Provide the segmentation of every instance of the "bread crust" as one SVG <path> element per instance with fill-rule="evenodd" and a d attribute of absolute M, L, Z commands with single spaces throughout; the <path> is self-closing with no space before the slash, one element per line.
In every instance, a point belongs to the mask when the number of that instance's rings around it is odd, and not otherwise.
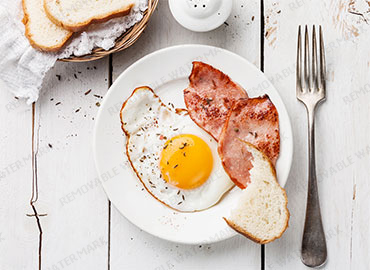
<path fill-rule="evenodd" d="M 22 7 L 24 14 L 22 21 L 22 22 L 25 26 L 25 35 L 26 37 L 29 41 L 31 46 L 36 49 L 41 51 L 48 52 L 55 52 L 61 50 L 67 42 L 72 36 L 74 32 L 72 32 L 64 38 L 60 44 L 53 46 L 44 46 L 40 44 L 39 44 L 35 41 L 30 33 L 29 23 L 30 19 L 29 18 L 29 14 L 26 7 L 25 0 L 22 0 Z"/>
<path fill-rule="evenodd" d="M 114 18 L 128 15 L 134 5 L 135 4 L 131 4 L 124 8 L 111 13 L 103 14 L 99 16 L 97 16 L 83 22 L 76 24 L 71 24 L 65 23 L 59 20 L 53 16 L 49 9 L 47 4 L 47 0 L 43 0 L 44 9 L 46 14 L 51 21 L 57 25 L 63 27 L 63 28 L 73 32 L 79 32 L 87 28 L 89 25 L 97 23 L 102 23 Z"/>
<path fill-rule="evenodd" d="M 245 143 L 254 148 L 262 154 L 263 159 L 267 161 L 270 165 L 270 169 L 274 176 L 274 178 L 279 187 L 282 191 L 285 198 L 285 209 L 287 212 L 287 216 L 285 221 L 285 225 L 280 234 L 270 239 L 262 239 L 255 236 L 249 232 L 245 230 L 233 222 L 224 217 L 223 218 L 229 226 L 237 232 L 241 234 L 251 240 L 259 244 L 266 244 L 271 242 L 281 237 L 284 232 L 285 232 L 289 225 L 290 213 L 287 207 L 288 201 L 288 200 L 285 189 L 281 187 L 277 180 L 276 173 L 275 169 L 270 160 L 265 154 L 253 145 L 247 142 L 245 142 Z"/>

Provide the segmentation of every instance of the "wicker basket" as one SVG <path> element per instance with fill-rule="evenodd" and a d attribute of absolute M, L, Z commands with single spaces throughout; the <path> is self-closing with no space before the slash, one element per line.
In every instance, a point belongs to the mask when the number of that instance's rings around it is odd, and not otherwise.
<path fill-rule="evenodd" d="M 129 47 L 136 42 L 136 41 L 143 32 L 150 18 L 157 6 L 159 0 L 148 0 L 148 9 L 144 12 L 143 19 L 121 35 L 115 42 L 115 46 L 108 50 L 105 50 L 101 48 L 97 48 L 93 50 L 91 54 L 80 56 L 73 56 L 64 59 L 60 59 L 60 61 L 69 62 L 85 62 L 99 59 L 104 57 L 110 54 L 121 51 Z"/>

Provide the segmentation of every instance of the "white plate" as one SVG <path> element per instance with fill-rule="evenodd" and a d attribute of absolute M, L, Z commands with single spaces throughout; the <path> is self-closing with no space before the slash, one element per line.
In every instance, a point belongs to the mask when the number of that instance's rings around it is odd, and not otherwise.
<path fill-rule="evenodd" d="M 229 238 L 237 234 L 229 228 L 222 218 L 229 215 L 229 211 L 234 207 L 240 191 L 237 187 L 232 190 L 216 205 L 207 210 L 195 213 L 181 213 L 174 211 L 155 200 L 143 187 L 128 164 L 125 153 L 125 137 L 121 129 L 119 112 L 123 103 L 137 86 L 151 86 L 164 102 L 172 102 L 176 107 L 185 108 L 182 91 L 188 86 L 188 77 L 191 71 L 192 61 L 199 60 L 208 63 L 226 73 L 236 82 L 246 89 L 250 97 L 268 94 L 278 111 L 280 120 L 281 146 L 281 152 L 276 166 L 277 174 L 280 184 L 284 186 L 291 167 L 293 148 L 293 141 L 290 120 L 285 107 L 278 93 L 263 73 L 245 59 L 233 53 L 219 48 L 201 45 L 181 45 L 160 50 L 145 56 L 125 70 L 113 84 L 104 98 L 97 117 L 94 135 L 94 151 L 96 166 L 103 186 L 110 200 L 121 213 L 129 220 L 143 230 L 158 237 L 174 242 L 190 244 L 212 243 Z"/>

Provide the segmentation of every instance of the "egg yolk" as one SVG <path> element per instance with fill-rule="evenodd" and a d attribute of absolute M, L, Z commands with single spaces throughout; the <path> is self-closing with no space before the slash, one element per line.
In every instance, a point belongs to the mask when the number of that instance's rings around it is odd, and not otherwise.
<path fill-rule="evenodd" d="M 161 173 L 164 180 L 171 185 L 181 189 L 191 189 L 199 187 L 205 182 L 206 182 L 211 173 L 213 165 L 213 159 L 211 150 L 207 144 L 200 138 L 194 135 L 188 134 L 182 134 L 169 139 L 165 144 L 161 153 L 160 164 Z"/>

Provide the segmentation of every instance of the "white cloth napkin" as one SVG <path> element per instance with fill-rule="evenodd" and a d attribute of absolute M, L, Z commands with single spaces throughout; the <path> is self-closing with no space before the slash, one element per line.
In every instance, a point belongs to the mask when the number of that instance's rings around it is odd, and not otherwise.
<path fill-rule="evenodd" d="M 134 24 L 142 19 L 143 13 L 147 8 L 148 0 L 136 0 L 136 4 L 129 15 L 121 18 L 113 19 L 105 23 L 91 26 L 84 32 L 73 38 L 72 42 L 64 49 L 60 52 L 56 53 L 47 53 L 38 51 L 30 46 L 28 39 L 24 35 L 24 26 L 21 21 L 23 16 L 21 4 L 21 0 L 2 0 L 0 4 L 0 78 L 6 83 L 13 94 L 17 97 L 27 99 L 27 103 L 30 104 L 38 99 L 43 80 L 46 74 L 53 66 L 58 58 L 64 58 L 73 55 L 82 55 L 90 53 L 94 47 L 101 47 L 106 50 L 114 46 L 115 39 Z"/>

